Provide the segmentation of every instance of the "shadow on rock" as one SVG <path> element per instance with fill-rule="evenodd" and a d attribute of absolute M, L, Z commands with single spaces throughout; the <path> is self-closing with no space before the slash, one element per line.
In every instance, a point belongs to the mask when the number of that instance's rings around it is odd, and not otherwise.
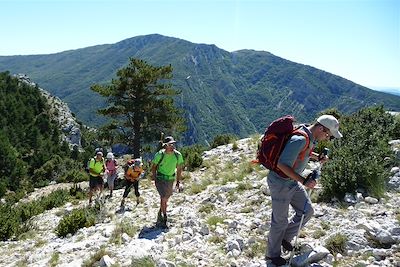
<path fill-rule="evenodd" d="M 164 232 L 168 232 L 168 229 L 166 229 L 154 226 L 148 227 L 149 226 L 144 226 L 141 230 L 138 237 L 139 239 L 142 238 L 151 240 L 157 238 L 160 234 Z"/>

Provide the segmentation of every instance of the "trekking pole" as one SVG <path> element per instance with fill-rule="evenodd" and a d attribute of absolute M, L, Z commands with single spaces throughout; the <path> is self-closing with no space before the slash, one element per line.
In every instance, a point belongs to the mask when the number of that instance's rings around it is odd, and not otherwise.
<path fill-rule="evenodd" d="M 159 150 L 163 148 L 163 143 L 164 139 L 163 141 L 164 137 L 164 132 L 160 132 L 160 139 L 158 149 Z"/>
<path fill-rule="evenodd" d="M 308 198 L 305 202 L 302 215 L 297 233 L 296 235 L 294 244 L 293 249 L 290 254 L 290 258 L 289 261 L 288 266 L 291 266 L 292 261 L 297 243 L 300 233 L 300 232 L 306 211 L 307 203 L 310 198 L 312 190 L 312 189 L 308 190 L 307 191 Z M 320 163 L 319 167 L 310 174 L 310 178 L 315 180 L 319 179 L 321 173 L 322 163 Z M 319 157 L 319 161 L 321 161 L 323 157 L 324 157 L 329 154 L 329 150 L 328 148 L 324 148 Z"/>

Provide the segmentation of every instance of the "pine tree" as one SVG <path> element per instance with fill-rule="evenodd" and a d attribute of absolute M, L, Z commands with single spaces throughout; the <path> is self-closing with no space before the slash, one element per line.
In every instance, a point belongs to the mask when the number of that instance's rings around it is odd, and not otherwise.
<path fill-rule="evenodd" d="M 139 157 L 142 144 L 146 142 L 151 142 L 157 140 L 161 131 L 166 131 L 172 134 L 178 134 L 184 130 L 182 111 L 174 105 L 174 97 L 181 92 L 173 88 L 167 81 L 172 78 L 172 65 L 159 67 L 152 66 L 142 60 L 131 58 L 128 66 L 117 71 L 117 79 L 113 79 L 110 85 L 100 85 L 96 84 L 91 87 L 92 90 L 107 98 L 108 107 L 98 110 L 100 114 L 111 117 L 114 120 L 108 125 L 103 128 L 109 131 L 119 132 L 119 136 L 124 138 L 124 142 L 132 147 L 134 156 Z"/>

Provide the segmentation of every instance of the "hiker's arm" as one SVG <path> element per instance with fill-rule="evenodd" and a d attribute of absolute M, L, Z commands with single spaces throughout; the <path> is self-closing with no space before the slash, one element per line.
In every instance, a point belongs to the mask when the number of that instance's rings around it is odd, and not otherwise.
<path fill-rule="evenodd" d="M 176 175 L 177 183 L 179 183 L 182 179 L 182 165 L 178 165 L 177 168 L 177 173 L 176 171 L 177 177 Z"/>
<path fill-rule="evenodd" d="M 315 152 L 311 152 L 313 153 L 309 157 L 315 161 L 319 161 L 320 163 L 324 163 L 329 160 L 329 157 L 328 156 L 323 154 L 319 154 Z"/>
<path fill-rule="evenodd" d="M 304 178 L 300 175 L 294 171 L 294 169 L 287 165 L 283 163 L 279 163 L 278 161 L 277 167 L 285 174 L 291 179 L 299 182 L 302 183 L 304 182 Z"/>
<path fill-rule="evenodd" d="M 313 179 L 308 180 L 306 184 L 304 184 L 306 178 L 303 177 L 294 171 L 294 169 L 283 163 L 278 163 L 278 168 L 291 179 L 299 182 L 309 188 L 314 188 L 316 184 L 316 181 Z"/>
<path fill-rule="evenodd" d="M 151 175 L 153 181 L 154 180 L 156 179 L 157 166 L 158 165 L 154 164 L 152 166 L 151 172 L 152 170 L 152 177 Z"/>
<path fill-rule="evenodd" d="M 318 153 L 314 152 L 312 152 L 310 156 L 311 159 L 315 161 L 318 161 L 319 155 Z"/>

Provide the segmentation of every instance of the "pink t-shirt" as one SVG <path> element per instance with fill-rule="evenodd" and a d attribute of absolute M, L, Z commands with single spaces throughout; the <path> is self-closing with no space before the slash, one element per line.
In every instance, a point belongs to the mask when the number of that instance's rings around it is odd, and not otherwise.
<path fill-rule="evenodd" d="M 112 174 L 116 172 L 116 169 L 117 165 L 115 160 L 107 160 L 106 163 L 106 168 L 110 174 Z"/>

